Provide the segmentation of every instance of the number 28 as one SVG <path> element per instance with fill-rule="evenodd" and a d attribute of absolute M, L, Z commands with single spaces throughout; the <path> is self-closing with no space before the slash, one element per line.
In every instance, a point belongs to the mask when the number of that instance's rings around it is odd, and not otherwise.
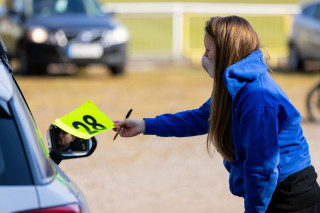
<path fill-rule="evenodd" d="M 79 129 L 81 125 L 81 127 L 82 127 L 91 135 L 98 132 L 106 129 L 106 127 L 101 124 L 98 124 L 95 118 L 89 115 L 84 115 L 83 118 L 83 122 L 84 120 L 85 124 L 81 122 L 77 121 L 73 122 L 72 124 L 75 129 Z M 91 131 L 91 129 L 87 126 L 91 126 L 95 131 Z"/>

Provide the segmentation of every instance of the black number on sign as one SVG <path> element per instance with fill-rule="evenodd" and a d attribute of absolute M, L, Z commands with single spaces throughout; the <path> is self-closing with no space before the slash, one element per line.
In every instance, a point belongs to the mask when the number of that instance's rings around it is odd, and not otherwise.
<path fill-rule="evenodd" d="M 83 115 L 83 121 L 87 124 L 85 124 L 81 122 L 76 121 L 72 123 L 73 127 L 77 129 L 79 129 L 79 126 L 82 126 L 90 135 L 99 132 L 97 131 L 91 131 L 89 127 L 87 125 L 91 126 L 92 128 L 96 130 L 101 130 L 99 131 L 106 129 L 106 127 L 101 124 L 98 124 L 94 117 L 93 117 L 89 115 L 85 115 L 84 117 Z"/>
<path fill-rule="evenodd" d="M 84 122 L 88 124 L 89 125 L 91 125 L 93 129 L 99 130 L 103 130 L 107 128 L 106 127 L 100 124 L 98 124 L 94 117 L 93 117 L 89 115 L 85 115 L 83 118 Z M 91 120 L 91 122 L 88 121 Z M 100 128 L 97 128 L 98 127 Z"/>
<path fill-rule="evenodd" d="M 76 121 L 72 123 L 73 127 L 77 129 L 79 129 L 79 126 L 82 126 L 90 135 L 95 133 L 99 131 L 91 131 L 90 128 L 83 123 Z"/>

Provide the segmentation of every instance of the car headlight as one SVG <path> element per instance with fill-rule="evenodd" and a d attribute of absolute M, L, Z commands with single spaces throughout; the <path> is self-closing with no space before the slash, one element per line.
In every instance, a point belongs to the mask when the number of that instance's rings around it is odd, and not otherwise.
<path fill-rule="evenodd" d="M 28 31 L 28 36 L 31 41 L 37 43 L 43 43 L 47 41 L 48 37 L 48 33 L 46 29 L 42 27 L 38 26 L 36 27 L 34 27 L 30 28 L 29 33 Z"/>
<path fill-rule="evenodd" d="M 113 45 L 124 43 L 128 41 L 129 39 L 129 33 L 127 29 L 123 26 L 119 26 L 112 30 L 106 31 L 103 36 L 103 43 L 105 47 L 107 47 Z"/>

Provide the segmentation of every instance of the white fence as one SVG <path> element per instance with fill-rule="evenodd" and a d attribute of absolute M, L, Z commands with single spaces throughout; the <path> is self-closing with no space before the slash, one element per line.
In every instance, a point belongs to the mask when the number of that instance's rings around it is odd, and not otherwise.
<path fill-rule="evenodd" d="M 294 15 L 300 12 L 300 6 L 295 4 L 229 4 L 207 3 L 173 3 L 106 3 L 103 8 L 107 12 L 114 12 L 122 16 L 129 16 L 132 18 L 143 14 L 143 17 L 147 18 L 156 14 L 161 15 L 165 14 L 171 16 L 172 25 L 171 34 L 171 52 L 170 57 L 176 60 L 184 57 L 197 58 L 195 55 L 199 54 L 199 48 L 193 48 L 191 44 L 187 44 L 192 42 L 190 34 L 192 31 L 190 28 L 190 17 L 197 17 L 219 15 L 237 15 L 254 17 L 252 16 L 266 17 L 281 16 L 281 22 L 283 22 L 283 28 L 282 36 L 290 33 L 293 15 Z M 287 51 L 282 47 L 272 47 L 271 52 L 277 56 L 275 57 L 286 57 Z M 265 23 L 256 23 L 259 25 L 263 25 Z M 145 54 L 149 54 L 147 50 Z"/>

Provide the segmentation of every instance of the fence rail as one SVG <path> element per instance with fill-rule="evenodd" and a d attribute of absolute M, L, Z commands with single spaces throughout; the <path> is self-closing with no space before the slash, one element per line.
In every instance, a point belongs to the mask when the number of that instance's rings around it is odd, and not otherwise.
<path fill-rule="evenodd" d="M 291 29 L 293 16 L 300 12 L 300 6 L 295 4 L 229 4 L 207 3 L 181 3 L 173 2 L 171 3 L 106 3 L 103 8 L 107 12 L 115 12 L 120 20 L 128 27 L 131 34 L 130 53 L 131 57 L 140 56 L 166 56 L 176 60 L 182 59 L 183 57 L 191 59 L 196 62 L 202 56 L 203 48 L 203 43 L 204 23 L 209 17 L 217 15 L 239 15 L 245 17 L 253 26 L 259 35 L 266 49 L 271 56 L 271 63 L 276 66 L 279 61 L 287 57 L 288 53 L 287 42 Z"/>

